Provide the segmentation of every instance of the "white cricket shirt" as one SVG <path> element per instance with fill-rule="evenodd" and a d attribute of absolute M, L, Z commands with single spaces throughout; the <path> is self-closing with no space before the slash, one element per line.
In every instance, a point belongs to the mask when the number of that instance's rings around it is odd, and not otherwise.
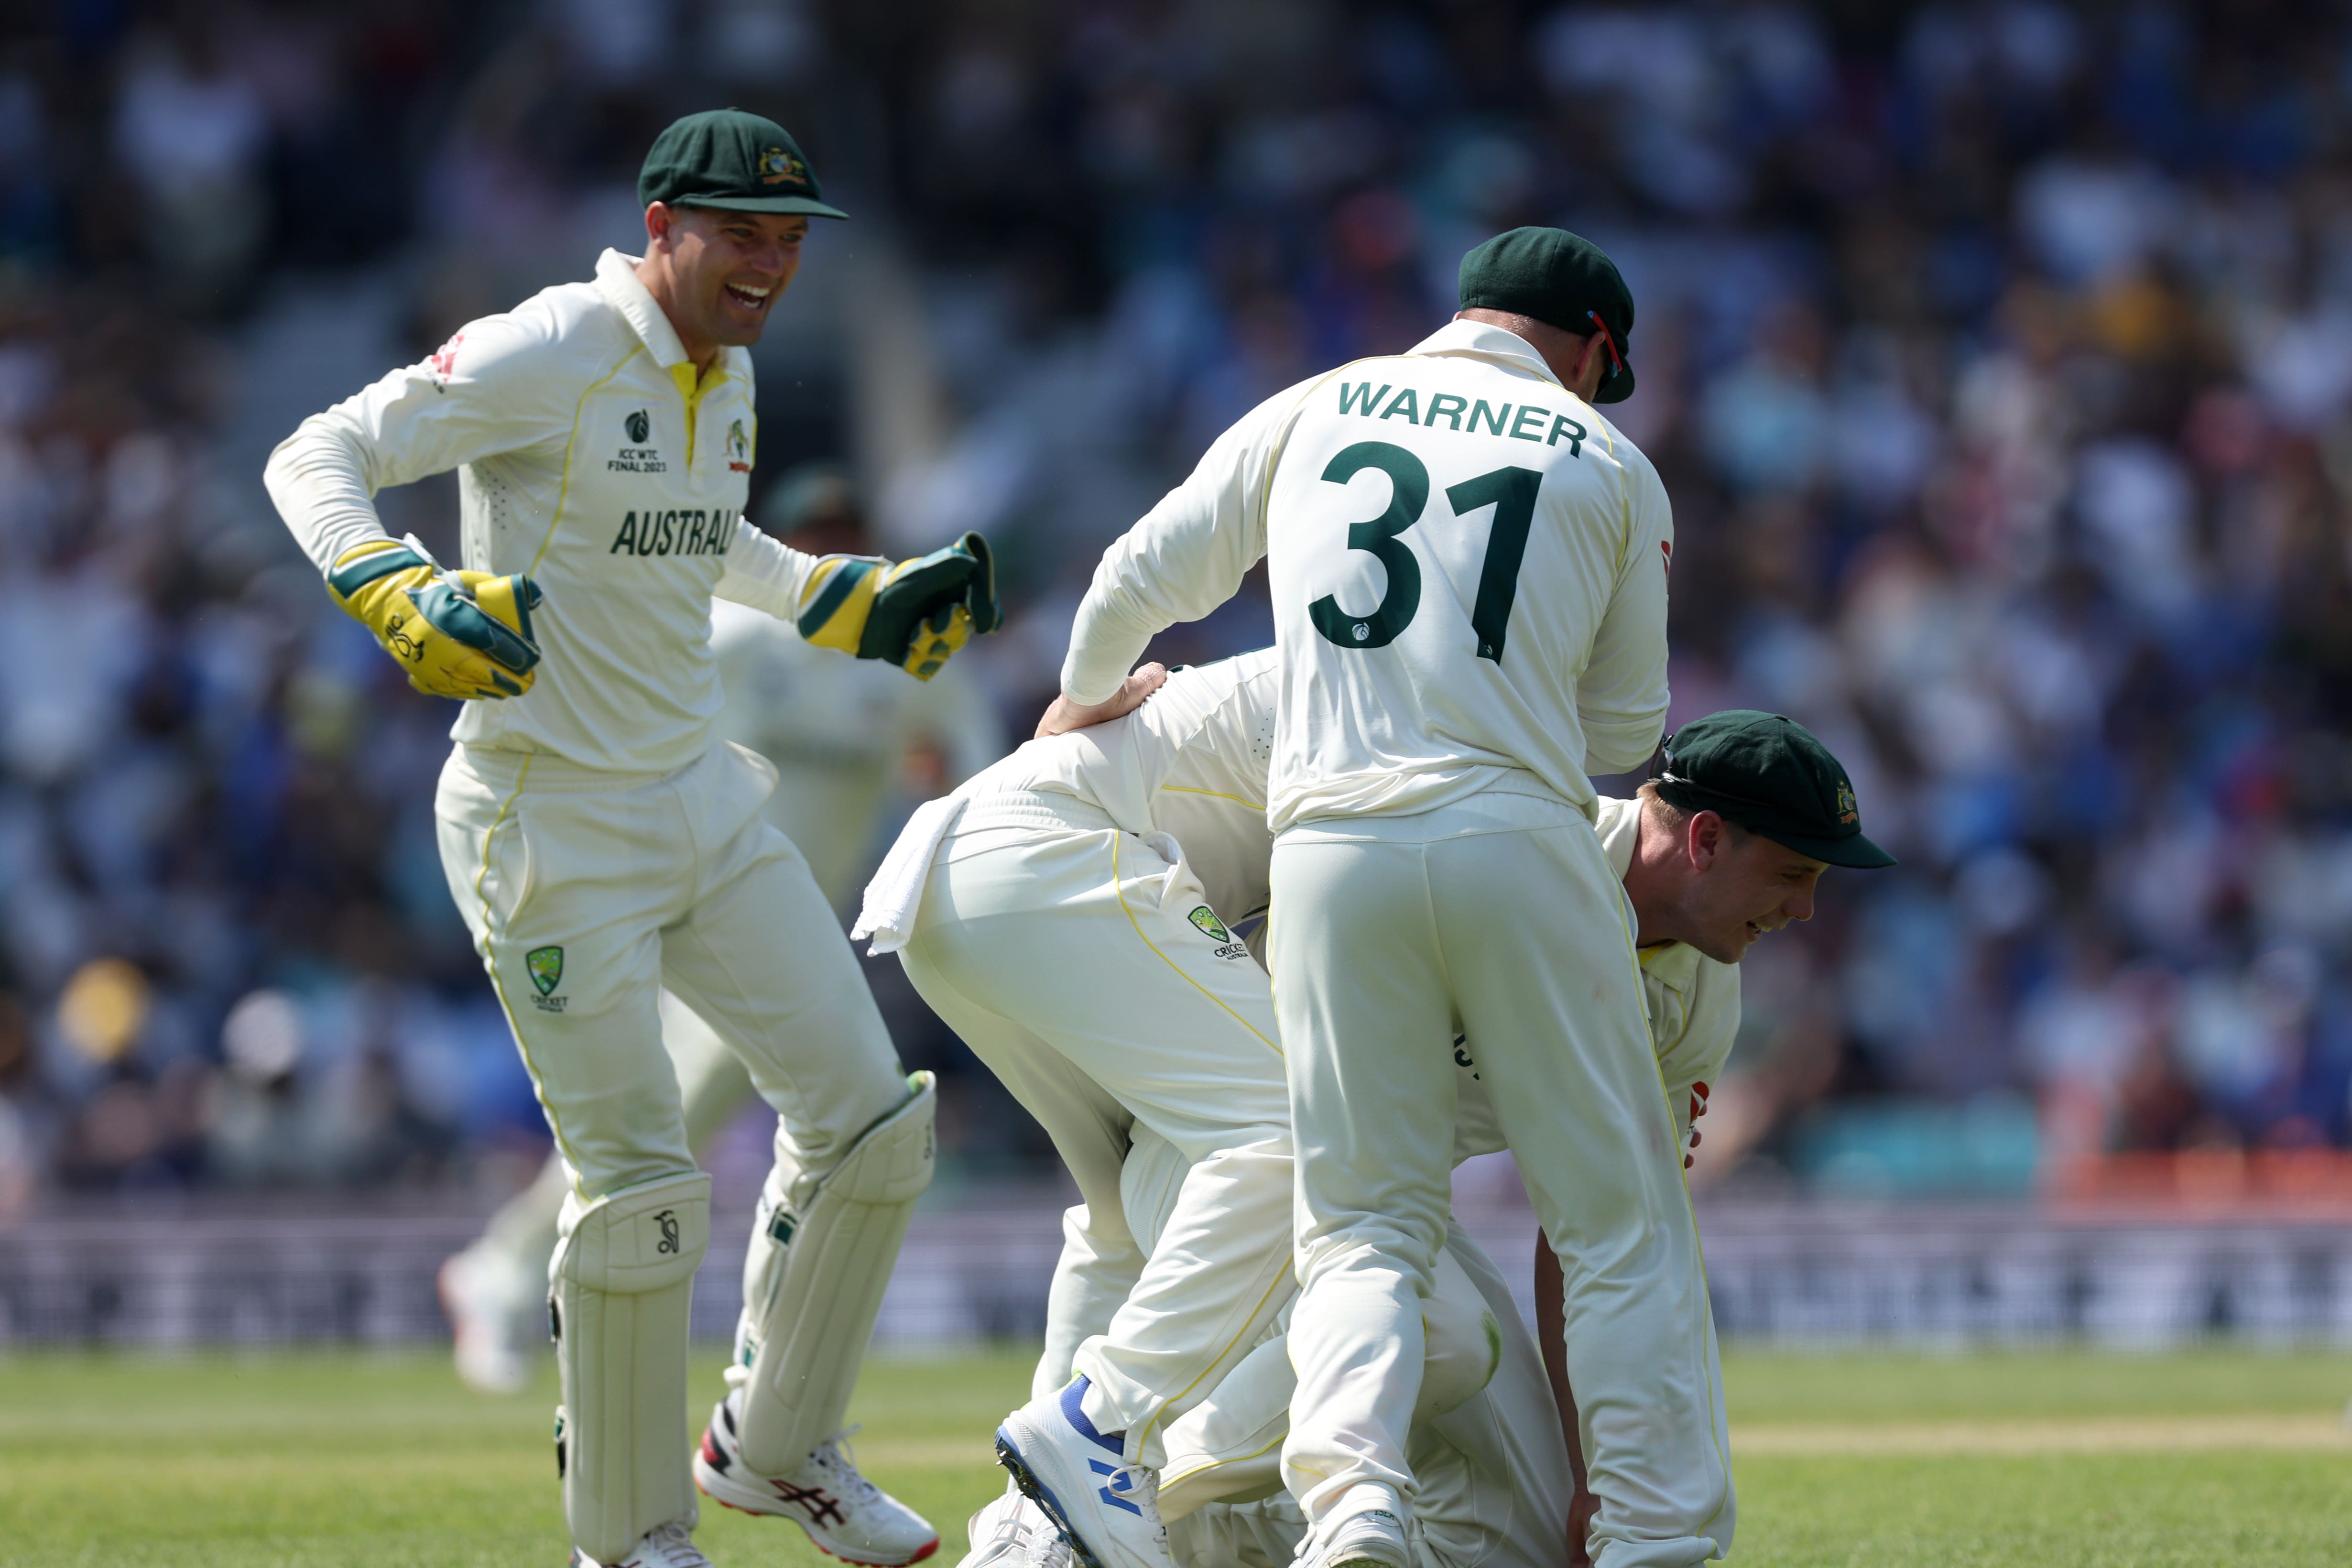
<path fill-rule="evenodd" d="M 1266 908 L 1272 841 L 1265 813 L 1265 784 L 1272 751 L 1277 672 L 1275 650 L 1264 649 L 1204 666 L 1178 669 L 1139 709 L 1113 721 L 1028 742 L 969 782 L 959 793 L 968 798 L 1012 790 L 1068 795 L 1101 809 L 1123 831 L 1139 834 L 1163 831 L 1176 838 L 1214 910 L 1229 923 L 1245 921 Z"/>
<path fill-rule="evenodd" d="M 790 618 L 816 558 L 790 550 L 741 521 L 756 442 L 751 360 L 742 348 L 726 348 L 699 380 L 667 318 L 635 275 L 635 259 L 607 249 L 592 281 L 551 287 L 508 312 L 470 322 L 437 353 L 309 419 L 272 454 L 264 479 L 290 531 L 322 573 L 352 546 L 385 536 L 372 501 L 377 490 L 455 468 L 460 472 L 462 561 L 469 570 L 530 574 L 546 595 L 531 619 L 543 656 L 533 689 L 522 697 L 465 703 L 452 734 L 467 746 L 551 754 L 585 769 L 661 775 L 684 768 L 707 748 L 722 701 L 719 668 L 709 641 L 713 595 Z"/>
<path fill-rule="evenodd" d="M 1267 560 L 1280 661 L 1280 705 L 1268 798 L 1273 831 L 1320 817 L 1421 813 L 1489 787 L 1553 795 L 1592 814 L 1590 773 L 1630 770 L 1654 750 L 1667 707 L 1665 614 L 1673 539 L 1670 506 L 1653 466 L 1602 415 L 1564 389 L 1525 340 L 1491 325 L 1455 321 L 1402 355 L 1357 362 L 1277 395 L 1218 437 L 1190 478 L 1106 552 L 1076 618 L 1062 685 L 1074 702 L 1106 700 L 1156 632 L 1223 604 L 1256 560 Z"/>

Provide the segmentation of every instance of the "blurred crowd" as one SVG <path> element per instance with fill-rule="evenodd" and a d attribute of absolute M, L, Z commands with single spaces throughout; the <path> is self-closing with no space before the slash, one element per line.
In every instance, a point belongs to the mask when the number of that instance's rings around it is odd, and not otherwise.
<path fill-rule="evenodd" d="M 428 811 L 446 710 L 413 694 L 278 538 L 235 519 L 221 435 L 274 372 L 249 346 L 291 289 L 392 292 L 408 351 L 536 282 L 586 273 L 595 234 L 625 237 L 641 148 L 672 114 L 728 100 L 777 115 L 856 217 L 847 231 L 904 264 L 904 304 L 866 293 L 800 395 L 762 361 L 762 485 L 787 451 L 856 460 L 895 548 L 981 527 L 998 542 L 1012 625 L 968 654 L 1019 735 L 1045 701 L 1092 561 L 1231 420 L 1272 392 L 1353 356 L 1405 349 L 1449 315 L 1459 254 L 1504 226 L 1557 222 L 1609 248 L 1634 289 L 1639 395 L 1609 412 L 1659 465 L 1675 510 L 1674 716 L 1754 705 L 1802 720 L 1849 764 L 1866 826 L 1904 865 L 1827 880 L 1819 917 L 1748 959 L 1743 1038 L 1711 1111 L 1700 1173 L 1728 1184 L 1868 1192 L 2024 1192 L 2076 1156 L 2126 1151 L 2344 1147 L 2352 1118 L 2352 25 L 2288 4 L 1622 5 L 1211 0 L 391 0 L 374 6 L 51 0 L 0 26 L 0 1211 L 40 1190 L 504 1181 L 543 1148 L 530 1092 L 441 882 Z M 1152 650 L 1188 660 L 1263 645 L 1272 624 L 1255 579 L 1231 606 Z M 942 1118 L 950 1161 L 992 1170 L 1038 1152 L 992 1111 Z M 891 991 L 909 1062 L 957 1069 L 955 1043 Z M 431 540 L 448 491 L 387 505 Z"/>

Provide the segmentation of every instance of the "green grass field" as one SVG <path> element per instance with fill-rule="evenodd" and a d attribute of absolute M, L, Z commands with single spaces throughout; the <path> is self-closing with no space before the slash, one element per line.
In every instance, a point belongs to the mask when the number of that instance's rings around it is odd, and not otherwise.
<path fill-rule="evenodd" d="M 2352 1357 L 2220 1352 L 2137 1359 L 2046 1353 L 1943 1358 L 1734 1354 L 1726 1361 L 1742 1516 L 1733 1563 L 1769 1568 L 1899 1564 L 2035 1568 L 2233 1568 L 2352 1562 L 2352 1438 L 2341 1418 L 2352 1388 Z M 509 1402 L 467 1394 L 436 1356 L 368 1357 L 320 1353 L 168 1360 L 97 1355 L 0 1359 L 0 1564 L 66 1568 L 262 1565 L 271 1568 L 551 1568 L 565 1559 L 549 1432 L 553 1386 Z M 961 1554 L 964 1518 L 1000 1486 L 986 1442 L 994 1421 L 1025 1389 L 1027 1358 L 1012 1354 L 870 1365 L 856 1397 L 864 1468 L 942 1527 L 944 1563 Z M 825 1563 L 792 1526 L 708 1507 L 698 1538 L 719 1568 Z"/>

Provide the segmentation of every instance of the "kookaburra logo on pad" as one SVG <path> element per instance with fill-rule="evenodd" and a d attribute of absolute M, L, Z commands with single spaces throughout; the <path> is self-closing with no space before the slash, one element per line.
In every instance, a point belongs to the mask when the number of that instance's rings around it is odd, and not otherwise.
<path fill-rule="evenodd" d="M 656 1247 L 657 1254 L 675 1255 L 680 1251 L 680 1226 L 674 1210 L 666 1209 L 657 1213 L 653 1216 L 660 1231 L 660 1238 Z"/>

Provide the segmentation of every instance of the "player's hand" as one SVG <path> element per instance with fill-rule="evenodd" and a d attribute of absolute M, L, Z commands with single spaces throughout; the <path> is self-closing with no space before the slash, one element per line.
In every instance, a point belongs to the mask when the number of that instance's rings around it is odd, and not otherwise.
<path fill-rule="evenodd" d="M 1695 1163 L 1695 1151 L 1701 1142 L 1701 1135 L 1696 1124 L 1699 1118 L 1705 1114 L 1711 1091 L 1709 1086 L 1703 1081 L 1696 1081 L 1692 1085 L 1690 1092 L 1689 1119 L 1691 1125 L 1685 1162 L 1685 1170 L 1691 1168 Z"/>
<path fill-rule="evenodd" d="M 1057 696 L 1041 718 L 1033 738 L 1043 738 L 1106 722 L 1132 711 L 1164 683 L 1169 673 L 1165 666 L 1156 662 L 1142 666 L 1125 679 L 1119 689 L 1105 701 L 1091 705 L 1073 704 L 1066 695 Z"/>
<path fill-rule="evenodd" d="M 978 532 L 967 532 L 955 543 L 919 558 L 894 563 L 879 557 L 833 555 L 822 557 L 805 589 L 795 625 L 805 641 L 866 658 L 884 658 L 927 681 L 972 637 L 994 631 L 1002 623 L 989 545 Z"/>
<path fill-rule="evenodd" d="M 430 695 L 459 700 L 492 700 L 520 695 L 530 689 L 541 654 L 531 632 L 530 611 L 541 602 L 541 593 L 529 576 L 441 571 L 418 546 L 384 540 L 358 546 L 338 558 L 326 581 L 336 604 L 368 627 L 404 670 L 413 687 Z"/>

